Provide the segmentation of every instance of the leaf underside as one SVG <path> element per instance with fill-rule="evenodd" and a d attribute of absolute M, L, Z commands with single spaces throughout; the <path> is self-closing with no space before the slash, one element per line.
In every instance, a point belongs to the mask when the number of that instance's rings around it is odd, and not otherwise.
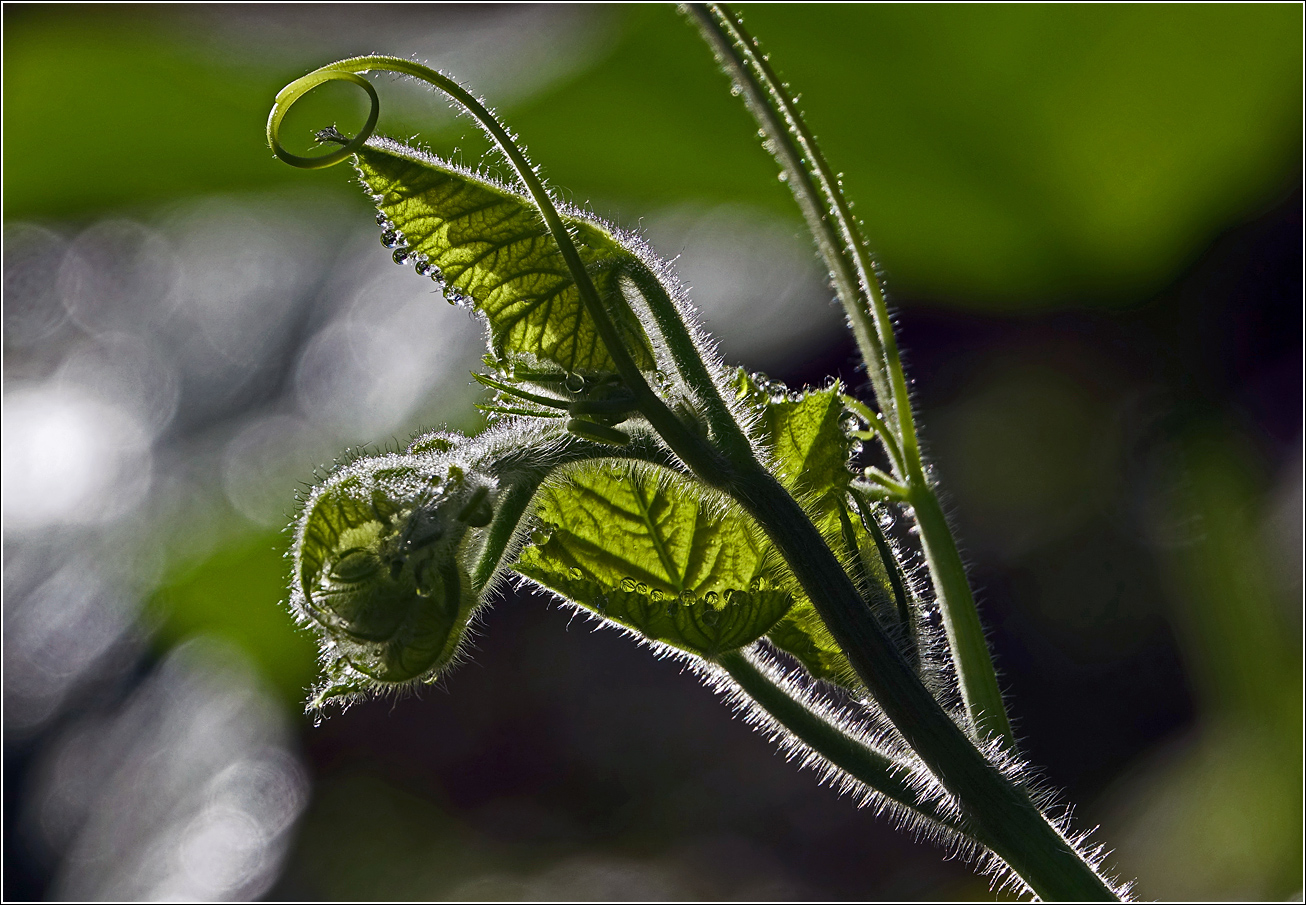
<path fill-rule="evenodd" d="M 612 461 L 578 467 L 542 489 L 538 497 L 536 542 L 526 547 L 513 569 L 542 585 L 650 639 L 708 658 L 756 641 L 784 615 L 793 602 L 792 578 L 749 518 L 727 503 L 706 499 L 698 482 L 665 468 Z"/>
<path fill-rule="evenodd" d="M 495 358 L 584 375 L 612 373 L 616 368 L 588 312 L 558 247 L 532 202 L 506 186 L 430 155 L 386 139 L 373 138 L 356 154 L 356 166 L 364 185 L 376 201 L 378 209 L 407 242 L 407 259 L 445 285 L 446 296 L 467 298 L 488 320 L 490 350 Z M 574 210 L 563 214 L 580 256 L 619 334 L 640 370 L 655 368 L 647 335 L 620 290 L 621 273 L 644 264 L 609 231 Z"/>

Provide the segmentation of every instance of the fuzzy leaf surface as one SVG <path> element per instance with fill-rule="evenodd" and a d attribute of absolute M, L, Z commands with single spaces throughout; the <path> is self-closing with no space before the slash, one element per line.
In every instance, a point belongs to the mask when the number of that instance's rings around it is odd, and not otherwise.
<path fill-rule="evenodd" d="M 697 482 L 667 469 L 615 463 L 579 467 L 541 490 L 538 499 L 538 542 L 526 547 L 513 569 L 572 600 L 649 638 L 707 658 L 742 647 L 760 638 L 786 613 L 793 601 L 793 581 L 770 545 L 747 516 L 726 503 L 707 497 Z"/>
<path fill-rule="evenodd" d="M 615 372 L 615 366 L 587 310 L 557 245 L 531 201 L 503 185 L 418 150 L 384 139 L 371 139 L 356 155 L 356 165 L 365 188 L 377 199 L 377 208 L 407 240 L 407 255 L 436 267 L 450 297 L 465 296 L 488 319 L 490 352 L 499 360 L 517 360 L 567 373 L 594 374 Z M 562 211 L 578 251 L 622 340 L 640 369 L 653 369 L 653 357 L 645 331 L 619 289 L 622 269 L 643 264 L 603 225 L 574 211 Z"/>
<path fill-rule="evenodd" d="M 886 568 L 875 543 L 858 512 L 850 506 L 847 491 L 853 476 L 847 467 L 852 451 L 851 441 L 841 424 L 846 411 L 839 385 L 792 395 L 777 386 L 767 386 L 740 370 L 735 384 L 739 397 L 761 414 L 753 433 L 757 442 L 769 451 L 779 480 L 803 505 L 816 526 L 880 618 L 895 619 L 895 599 Z M 771 642 L 799 660 L 812 675 L 847 688 L 860 688 L 856 673 L 808 598 L 799 592 L 792 608 L 766 635 Z"/>

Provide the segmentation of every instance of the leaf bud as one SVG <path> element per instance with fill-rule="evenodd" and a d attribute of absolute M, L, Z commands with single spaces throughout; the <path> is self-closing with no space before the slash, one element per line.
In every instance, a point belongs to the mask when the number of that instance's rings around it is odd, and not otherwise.
<path fill-rule="evenodd" d="M 452 455 L 425 453 L 364 458 L 339 470 L 311 494 L 295 529 L 292 605 L 299 619 L 319 632 L 329 683 L 314 703 L 383 685 L 432 680 L 455 658 L 476 601 L 464 560 L 468 531 L 491 521 L 497 488 L 495 481 Z"/>

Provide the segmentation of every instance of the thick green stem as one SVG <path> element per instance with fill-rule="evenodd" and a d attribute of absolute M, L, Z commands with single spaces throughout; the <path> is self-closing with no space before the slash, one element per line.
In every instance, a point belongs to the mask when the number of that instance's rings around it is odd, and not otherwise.
<path fill-rule="evenodd" d="M 1044 900 L 1115 901 L 1113 890 L 1050 824 L 1029 798 L 988 761 L 938 703 L 878 625 L 868 607 L 801 507 L 767 471 L 744 469 L 731 492 L 777 545 L 830 631 L 881 708 L 922 760 L 959 802 L 967 820 L 984 842 Z"/>
<path fill-rule="evenodd" d="M 804 744 L 855 779 L 926 820 L 967 838 L 973 838 L 974 830 L 927 796 L 924 800 L 905 780 L 911 769 L 861 741 L 798 698 L 777 679 L 740 650 L 718 656 L 716 661 L 757 704 Z M 538 490 L 557 470 L 585 461 L 620 457 L 665 466 L 671 464 L 663 448 L 647 433 L 634 436 L 631 443 L 621 448 L 606 447 L 573 437 L 541 434 L 534 443 L 524 443 L 514 435 L 512 445 L 492 444 L 479 457 L 504 488 L 495 504 L 494 517 L 487 528 L 470 578 L 478 599 L 486 594 L 493 578 L 508 564 L 514 538 L 520 530 Z"/>
<path fill-rule="evenodd" d="M 733 458 L 752 456 L 751 445 L 721 395 L 710 371 L 704 361 L 702 352 L 694 341 L 679 309 L 655 275 L 642 266 L 629 269 L 628 274 L 640 293 L 678 372 L 685 383 L 699 399 L 704 408 L 707 420 L 716 440 L 726 454 Z"/>
<path fill-rule="evenodd" d="M 834 174 L 790 95 L 734 12 L 720 4 L 690 5 L 690 10 L 734 81 L 743 87 L 751 111 L 767 136 L 771 152 L 783 166 L 796 199 L 825 257 L 869 372 L 879 402 L 892 430 L 896 428 L 910 497 L 927 508 L 939 508 L 923 466 L 906 380 L 885 299 L 864 239 Z M 1016 748 L 990 654 L 982 632 L 973 597 L 960 564 L 947 523 L 941 517 L 919 527 L 947 632 L 968 716 L 983 737 L 1001 739 L 1009 748 Z"/>

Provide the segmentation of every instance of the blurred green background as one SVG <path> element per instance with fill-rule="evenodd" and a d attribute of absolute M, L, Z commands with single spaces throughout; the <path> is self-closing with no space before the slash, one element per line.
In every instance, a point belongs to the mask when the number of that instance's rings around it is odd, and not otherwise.
<path fill-rule="evenodd" d="M 273 160 L 262 130 L 275 91 L 310 68 L 359 52 L 415 54 L 487 96 L 563 196 L 644 234 L 681 269 L 728 356 L 792 382 L 863 381 L 786 189 L 702 41 L 672 6 L 6 6 L 4 13 L 6 897 L 366 898 L 938 898 L 988 896 L 985 883 L 797 773 L 690 678 L 611 633 L 592 634 L 538 596 L 513 591 L 486 617 L 472 662 L 423 696 L 363 704 L 314 728 L 299 713 L 315 654 L 280 606 L 293 490 L 350 444 L 383 444 L 441 422 L 471 430 L 476 328 L 389 262 L 347 168 L 304 173 Z M 1283 898 L 1301 890 L 1301 248 L 1302 14 L 1300 6 L 765 6 L 741 8 L 843 178 L 886 274 L 928 443 L 972 569 L 1016 721 L 1029 752 L 1146 898 Z M 148 694 L 172 668 L 210 676 L 234 714 L 255 699 L 270 730 L 224 760 L 224 801 L 216 824 L 214 796 L 134 817 L 134 856 L 105 847 L 137 796 L 161 795 L 127 727 L 169 711 Z M 477 130 L 423 90 L 381 78 L 382 131 L 502 172 Z M 363 118 L 358 99 L 341 92 L 288 121 L 304 135 L 336 118 L 346 131 Z M 186 734 L 159 729 L 165 764 L 185 762 Z M 211 843 L 159 854 L 169 826 Z M 226 654 L 197 656 L 194 638 L 220 639 Z"/>

